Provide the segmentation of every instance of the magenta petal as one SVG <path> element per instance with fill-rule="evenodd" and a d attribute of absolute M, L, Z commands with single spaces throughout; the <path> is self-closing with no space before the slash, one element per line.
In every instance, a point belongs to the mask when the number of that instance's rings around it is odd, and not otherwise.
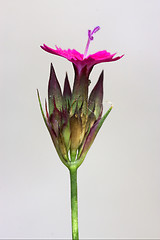
<path fill-rule="evenodd" d="M 49 53 L 61 56 L 57 51 L 51 48 L 44 44 L 42 45 L 44 46 L 40 46 L 41 48 Z"/>
<path fill-rule="evenodd" d="M 56 45 L 56 49 L 53 49 L 44 44 L 43 43 L 43 47 L 42 45 L 41 48 L 49 53 L 63 57 L 67 59 L 72 62 L 79 60 L 82 61 L 83 59 L 83 54 L 81 54 L 77 51 L 75 49 L 71 50 L 72 49 L 64 50 L 60 49 L 62 48 L 58 48 Z"/>
<path fill-rule="evenodd" d="M 91 61 L 93 65 L 103 62 L 109 62 L 118 60 L 124 56 L 125 55 L 119 56 L 114 58 L 114 57 L 116 54 L 117 53 L 112 54 L 108 52 L 105 50 L 104 51 L 100 51 L 94 54 L 88 56 L 87 60 Z"/>

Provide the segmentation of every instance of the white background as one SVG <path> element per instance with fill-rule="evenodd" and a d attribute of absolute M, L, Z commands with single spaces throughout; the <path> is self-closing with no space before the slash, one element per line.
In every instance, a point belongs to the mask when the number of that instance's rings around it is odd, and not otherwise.
<path fill-rule="evenodd" d="M 105 122 L 78 173 L 79 201 L 79 223 L 81 239 L 140 238 L 160 238 L 160 186 L 160 129 L 159 125 L 160 115 L 160 67 L 159 63 L 160 47 L 160 0 L 100 0 L 96 1 L 90 0 L 78 1 L 74 0 L 0 0 L 0 109 L 1 113 L 0 122 L 0 238 L 42 238 L 67 239 L 71 238 L 69 175 L 67 168 L 60 162 L 42 118 L 40 111 L 36 94 L 36 88 L 40 90 L 42 103 L 47 95 L 47 89 L 50 63 L 52 62 L 56 70 L 61 86 L 63 86 L 65 72 L 68 72 L 71 83 L 73 83 L 73 69 L 71 63 L 64 59 L 44 52 L 39 46 L 44 43 L 52 47 L 56 44 L 63 49 L 74 48 L 83 54 L 87 38 L 87 31 L 98 25 L 102 28 L 96 35 L 90 47 L 90 53 L 105 49 L 113 53 L 117 51 L 119 55 L 126 54 L 123 58 L 116 62 L 99 64 L 94 68 L 90 77 L 92 90 L 102 69 L 105 73 L 104 90 L 104 110 L 108 107 L 107 101 L 113 101 L 114 108 Z"/>

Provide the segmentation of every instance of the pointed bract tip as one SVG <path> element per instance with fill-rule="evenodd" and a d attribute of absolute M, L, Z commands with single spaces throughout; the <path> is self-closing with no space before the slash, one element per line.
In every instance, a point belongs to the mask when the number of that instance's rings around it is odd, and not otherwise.
<path fill-rule="evenodd" d="M 38 97 L 39 97 L 39 91 L 40 90 L 36 89 Z"/>
<path fill-rule="evenodd" d="M 54 80 L 56 80 L 58 81 L 54 68 L 52 62 L 50 65 L 50 81 L 52 78 L 52 82 Z"/>
<path fill-rule="evenodd" d="M 103 81 L 104 75 L 104 70 L 102 70 L 101 75 L 100 73 L 99 79 L 102 79 Z"/>
<path fill-rule="evenodd" d="M 52 69 L 54 69 L 53 66 L 52 62 L 50 65 L 51 70 Z"/>
<path fill-rule="evenodd" d="M 96 85 L 94 86 L 97 88 L 99 88 L 101 85 L 103 89 L 103 83 L 104 75 L 104 71 L 103 69 L 99 76 L 99 78 Z"/>
<path fill-rule="evenodd" d="M 66 71 L 65 81 L 68 81 L 68 75 Z"/>
<path fill-rule="evenodd" d="M 67 71 L 66 74 L 64 83 L 63 96 L 65 97 L 69 96 L 67 97 L 71 97 L 71 90 L 69 81 Z"/>

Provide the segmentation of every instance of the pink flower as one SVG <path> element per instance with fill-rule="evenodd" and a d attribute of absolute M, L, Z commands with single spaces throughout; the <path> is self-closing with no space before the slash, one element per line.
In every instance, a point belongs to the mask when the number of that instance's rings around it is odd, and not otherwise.
<path fill-rule="evenodd" d="M 41 48 L 49 53 L 63 57 L 72 62 L 77 73 L 80 74 L 83 69 L 85 68 L 85 73 L 89 76 L 90 73 L 94 65 L 104 62 L 110 62 L 118 60 L 123 57 L 123 56 L 124 55 L 115 57 L 116 53 L 112 54 L 108 52 L 105 50 L 97 52 L 93 54 L 87 56 L 88 48 L 89 50 L 90 41 L 94 40 L 93 39 L 93 34 L 97 32 L 100 28 L 98 25 L 91 33 L 91 30 L 88 30 L 88 40 L 84 54 L 79 53 L 79 52 L 74 49 L 72 49 L 64 50 L 56 46 L 56 49 L 53 49 L 44 44 L 41 47 Z"/>

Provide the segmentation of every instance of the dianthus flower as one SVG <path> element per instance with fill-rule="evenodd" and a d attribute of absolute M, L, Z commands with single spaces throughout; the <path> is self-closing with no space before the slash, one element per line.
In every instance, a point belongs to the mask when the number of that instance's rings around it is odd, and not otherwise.
<path fill-rule="evenodd" d="M 104 121 L 112 109 L 112 105 L 107 112 L 102 116 L 103 106 L 103 83 L 104 73 L 102 71 L 96 84 L 88 97 L 88 90 L 90 82 L 89 78 L 91 71 L 95 65 L 104 62 L 111 62 L 119 60 L 124 55 L 116 57 L 116 53 L 112 54 L 104 50 L 87 56 L 88 50 L 90 43 L 93 39 L 93 34 L 97 32 L 100 28 L 98 25 L 93 31 L 89 30 L 88 33 L 88 39 L 84 55 L 73 49 L 63 50 L 56 46 L 56 49 L 53 49 L 44 44 L 41 48 L 49 53 L 63 57 L 72 62 L 75 74 L 73 88 L 71 91 L 67 73 L 65 78 L 63 94 L 52 64 L 50 70 L 50 75 L 48 87 L 48 108 L 47 103 L 45 104 L 46 112 L 46 117 L 44 113 L 40 101 L 39 92 L 38 95 L 40 106 L 43 117 L 61 161 L 67 166 L 70 171 L 71 177 L 71 196 L 75 198 L 72 202 L 72 233 L 73 239 L 78 239 L 78 212 L 76 203 L 77 195 L 77 188 L 75 184 L 77 180 L 77 169 L 82 163 L 88 151 L 96 136 Z"/>

